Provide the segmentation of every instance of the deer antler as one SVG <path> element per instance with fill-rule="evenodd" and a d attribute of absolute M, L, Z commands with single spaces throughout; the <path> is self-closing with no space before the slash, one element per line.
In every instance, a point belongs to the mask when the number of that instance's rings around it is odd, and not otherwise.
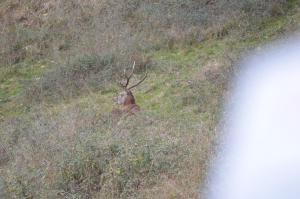
<path fill-rule="evenodd" d="M 124 73 L 123 75 L 126 79 L 126 83 L 124 84 L 121 83 L 123 82 L 119 82 L 120 86 L 125 89 L 129 90 L 137 86 L 143 82 L 147 77 L 147 69 L 146 67 L 146 72 L 144 77 L 137 83 L 128 88 L 127 88 L 129 84 L 130 80 L 132 77 L 134 72 L 135 66 L 135 62 L 134 62 L 130 73 L 127 77 L 127 71 L 128 70 L 124 69 Z"/>
<path fill-rule="evenodd" d="M 144 77 L 137 83 L 128 88 L 128 90 L 129 90 L 137 86 L 143 82 L 147 77 L 147 72 L 148 74 L 147 68 L 146 66 L 146 72 Z"/>
<path fill-rule="evenodd" d="M 134 61 L 131 72 L 128 77 L 127 75 L 127 71 L 128 70 L 124 69 L 124 75 L 122 75 L 126 78 L 126 82 L 125 85 L 120 82 L 119 81 L 120 86 L 124 88 L 125 89 L 127 89 L 127 87 L 129 83 L 130 79 L 131 79 L 134 72 L 135 64 L 135 63 Z"/>

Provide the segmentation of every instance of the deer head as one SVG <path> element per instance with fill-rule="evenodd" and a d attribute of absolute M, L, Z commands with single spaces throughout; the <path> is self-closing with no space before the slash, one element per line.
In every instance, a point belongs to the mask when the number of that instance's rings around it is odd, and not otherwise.
<path fill-rule="evenodd" d="M 114 99 L 115 102 L 120 105 L 127 106 L 135 105 L 137 106 L 135 102 L 135 99 L 131 90 L 141 84 L 147 77 L 147 69 L 143 78 L 135 84 L 131 86 L 129 86 L 130 79 L 132 78 L 134 71 L 135 66 L 135 62 L 134 62 L 130 73 L 128 74 L 126 69 L 124 69 L 124 72 L 123 77 L 124 77 L 126 81 L 125 83 L 119 82 L 120 87 L 124 90 L 123 91 L 119 93 L 120 94 L 116 97 Z"/>

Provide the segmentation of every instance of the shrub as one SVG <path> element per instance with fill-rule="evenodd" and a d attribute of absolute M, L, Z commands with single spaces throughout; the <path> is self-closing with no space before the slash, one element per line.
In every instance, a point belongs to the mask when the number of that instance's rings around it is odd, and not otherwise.
<path fill-rule="evenodd" d="M 67 65 L 57 66 L 53 68 L 48 72 L 45 73 L 39 81 L 28 89 L 26 94 L 28 100 L 36 102 L 40 102 L 44 100 L 57 101 L 63 99 L 67 99 L 78 96 L 82 93 L 89 92 L 89 89 L 98 90 L 106 86 L 111 80 L 114 77 L 116 68 L 115 63 L 116 65 L 115 59 L 113 55 L 102 56 L 94 55 L 84 55 L 76 58 Z"/>

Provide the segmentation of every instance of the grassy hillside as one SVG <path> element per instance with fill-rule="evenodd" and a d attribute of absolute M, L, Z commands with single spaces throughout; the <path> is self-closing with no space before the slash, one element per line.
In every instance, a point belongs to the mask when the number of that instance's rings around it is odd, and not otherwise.
<path fill-rule="evenodd" d="M 260 46 L 296 31 L 300 26 L 299 2 L 295 0 L 262 1 L 192 1 L 157 0 L 153 1 L 59 1 L 10 1 L 2 0 L 0 4 L 0 20 L 3 25 L 1 29 L 0 94 L 0 197 L 9 198 L 197 198 L 205 184 L 208 168 L 220 138 L 218 123 L 222 114 L 222 105 L 229 96 L 230 88 L 230 79 L 236 75 L 239 69 L 237 63 L 249 51 L 259 52 Z M 137 102 L 143 110 L 136 116 L 116 120 L 110 113 L 115 106 L 111 100 L 119 91 L 116 82 L 121 71 L 131 65 L 134 60 L 137 64 L 136 78 L 142 76 L 147 67 L 149 74 L 147 80 L 134 91 Z"/>

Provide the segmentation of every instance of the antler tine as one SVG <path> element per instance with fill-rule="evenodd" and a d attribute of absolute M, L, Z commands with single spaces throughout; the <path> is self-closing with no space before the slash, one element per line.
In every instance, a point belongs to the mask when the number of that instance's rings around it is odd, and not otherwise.
<path fill-rule="evenodd" d="M 148 72 L 146 67 L 146 72 L 144 77 L 137 83 L 129 88 L 127 89 L 129 90 L 137 86 L 143 82 L 147 77 Z"/>
<path fill-rule="evenodd" d="M 134 61 L 131 72 L 128 77 L 127 75 L 127 71 L 128 70 L 124 69 L 124 73 L 123 75 L 125 79 L 126 77 L 126 83 L 124 84 L 120 81 L 118 82 L 121 87 L 125 89 L 127 89 L 127 87 L 129 84 L 129 82 L 133 75 L 135 67 L 135 63 Z"/>
<path fill-rule="evenodd" d="M 126 83 L 124 87 L 124 88 L 128 88 L 127 87 L 129 84 L 129 82 L 134 72 L 135 65 L 135 61 L 132 67 L 132 70 L 129 76 L 127 76 L 126 72 L 126 68 L 124 71 L 124 75 L 126 79 Z"/>
<path fill-rule="evenodd" d="M 134 72 L 135 66 L 135 60 L 132 67 L 132 70 L 129 76 L 128 75 L 129 80 L 132 76 Z"/>

